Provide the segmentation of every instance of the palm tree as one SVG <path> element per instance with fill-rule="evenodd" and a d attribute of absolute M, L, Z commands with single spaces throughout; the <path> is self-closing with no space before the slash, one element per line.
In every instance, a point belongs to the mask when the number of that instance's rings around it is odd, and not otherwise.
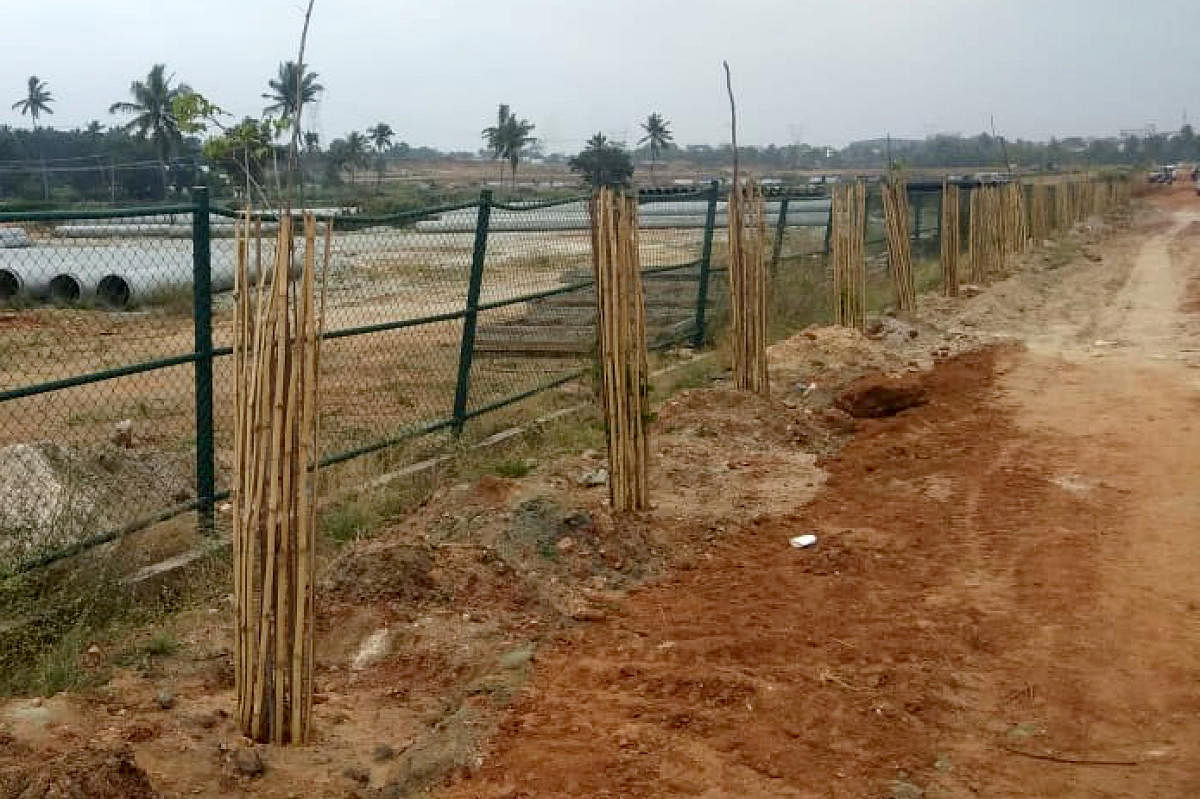
<path fill-rule="evenodd" d="M 658 156 L 661 150 L 669 149 L 673 141 L 673 135 L 669 128 L 669 122 L 663 118 L 661 114 L 654 112 L 649 115 L 646 121 L 641 126 L 646 135 L 638 141 L 639 145 L 649 143 L 651 158 L 651 183 L 655 183 L 654 171 L 657 164 Z"/>
<path fill-rule="evenodd" d="M 12 109 L 19 110 L 22 115 L 29 115 L 32 120 L 35 132 L 39 117 L 42 113 L 53 114 L 50 104 L 55 101 L 46 82 L 42 81 L 36 76 L 28 77 L 26 95 L 12 105 Z M 43 196 L 44 200 L 48 199 L 49 192 L 48 181 L 48 174 L 45 163 L 44 157 L 40 157 L 42 170 Z M 42 145 L 40 136 L 38 138 L 39 153 Z"/>
<path fill-rule="evenodd" d="M 510 107 L 506 104 L 499 104 L 497 124 L 483 129 L 482 135 L 494 158 L 505 160 L 510 164 L 514 189 L 518 163 L 523 149 L 537 140 L 530 134 L 536 126 L 524 119 L 519 119 L 511 113 Z"/>
<path fill-rule="evenodd" d="M 370 164 L 367 151 L 368 143 L 366 136 L 358 131 L 353 131 L 347 135 L 345 140 L 344 161 L 344 166 L 349 169 L 351 177 L 351 183 L 355 184 L 355 167 L 364 167 Z"/>
<path fill-rule="evenodd" d="M 138 80 L 131 82 L 129 90 L 134 102 L 123 101 L 113 103 L 108 110 L 112 114 L 122 113 L 135 115 L 118 129 L 144 139 L 148 137 L 155 146 L 162 173 L 163 194 L 165 198 L 167 187 L 167 165 L 173 150 L 181 144 L 182 138 L 178 122 L 174 114 L 173 103 L 176 98 L 192 91 L 186 84 L 171 87 L 172 76 L 165 74 L 165 64 L 154 64 L 144 81 Z"/>
<path fill-rule="evenodd" d="M 53 114 L 50 104 L 54 102 L 53 94 L 48 90 L 48 84 L 35 76 L 28 77 L 26 96 L 11 105 L 12 109 L 17 110 L 23 115 L 30 115 L 35 129 L 41 113 Z"/>
<path fill-rule="evenodd" d="M 325 88 L 316 81 L 318 74 L 304 69 L 294 61 L 281 62 L 278 68 L 278 77 L 268 81 L 270 92 L 264 93 L 262 98 L 274 101 L 264 108 L 264 115 L 277 116 L 288 121 L 288 128 L 303 105 L 313 102 Z"/>
<path fill-rule="evenodd" d="M 377 158 L 377 187 L 381 183 L 385 165 L 383 154 L 384 150 L 390 147 L 395 133 L 391 126 L 383 121 L 365 131 L 376 152 Z"/>

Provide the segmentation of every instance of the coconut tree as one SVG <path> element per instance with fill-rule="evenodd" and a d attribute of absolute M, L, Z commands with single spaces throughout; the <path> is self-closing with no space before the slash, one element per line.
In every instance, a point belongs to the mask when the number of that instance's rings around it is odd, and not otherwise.
<path fill-rule="evenodd" d="M 268 81 L 270 91 L 262 95 L 263 99 L 272 100 L 271 104 L 264 108 L 264 116 L 276 116 L 288 122 L 288 128 L 302 106 L 314 102 L 325 87 L 316 82 L 318 74 L 303 68 L 294 61 L 286 61 L 279 64 L 277 77 Z"/>
<path fill-rule="evenodd" d="M 35 76 L 28 76 L 26 95 L 12 105 L 13 109 L 31 117 L 35 132 L 37 129 L 39 116 L 43 113 L 52 115 L 53 111 L 49 105 L 54 102 L 53 94 L 48 90 L 48 84 Z M 43 200 L 48 199 L 49 192 L 47 171 L 44 158 L 40 156 L 43 188 Z M 41 145 L 41 138 L 37 137 L 40 153 Z"/>
<path fill-rule="evenodd" d="M 392 139 L 395 133 L 391 126 L 384 122 L 380 122 L 365 132 L 376 152 L 377 160 L 377 187 L 381 182 L 385 165 L 383 154 L 385 150 L 391 147 Z"/>
<path fill-rule="evenodd" d="M 145 80 L 131 81 L 129 92 L 134 100 L 114 102 L 109 109 L 110 114 L 133 114 L 132 118 L 118 129 L 142 139 L 149 139 L 154 145 L 161 169 L 163 196 L 167 191 L 167 165 L 172 153 L 183 142 L 179 122 L 174 113 L 173 104 L 176 98 L 192 91 L 186 84 L 171 85 L 173 76 L 166 73 L 164 64 L 154 64 Z"/>
<path fill-rule="evenodd" d="M 660 152 L 670 147 L 673 141 L 673 135 L 669 128 L 669 123 L 661 114 L 654 112 L 649 115 L 647 119 L 641 126 L 646 135 L 638 141 L 639 145 L 648 143 L 651 156 L 651 182 L 655 184 L 655 170 Z"/>
<path fill-rule="evenodd" d="M 50 104 L 54 102 L 53 94 L 48 90 L 48 84 L 35 76 L 30 76 L 27 81 L 26 95 L 12 105 L 12 109 L 17 110 L 23 115 L 30 115 L 35 129 L 41 114 L 53 114 Z"/>
<path fill-rule="evenodd" d="M 507 104 L 499 104 L 497 124 L 483 129 L 482 134 L 488 149 L 494 158 L 508 162 L 511 168 L 512 180 L 514 189 L 517 169 L 523 149 L 537 140 L 530 135 L 535 128 L 534 124 L 515 116 Z"/>
<path fill-rule="evenodd" d="M 351 131 L 345 139 L 345 146 L 343 154 L 343 166 L 349 169 L 352 186 L 355 182 L 355 169 L 369 165 L 368 150 L 368 139 L 364 134 L 357 131 Z"/>

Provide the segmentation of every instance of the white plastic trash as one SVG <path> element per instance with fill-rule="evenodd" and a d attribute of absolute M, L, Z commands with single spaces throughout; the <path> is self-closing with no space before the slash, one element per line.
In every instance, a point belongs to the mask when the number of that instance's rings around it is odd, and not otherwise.
<path fill-rule="evenodd" d="M 791 538 L 789 541 L 790 545 L 795 548 L 808 548 L 816 544 L 817 540 L 817 536 L 813 534 L 804 534 Z"/>

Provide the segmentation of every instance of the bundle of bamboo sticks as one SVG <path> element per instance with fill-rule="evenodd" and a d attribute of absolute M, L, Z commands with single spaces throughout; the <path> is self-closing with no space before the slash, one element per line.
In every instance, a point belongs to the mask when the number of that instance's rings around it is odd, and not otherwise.
<path fill-rule="evenodd" d="M 736 388 L 761 394 L 770 393 L 766 355 L 767 297 L 767 280 L 765 264 L 766 230 L 764 207 L 761 193 L 754 181 L 748 180 L 742 185 L 733 187 L 728 198 L 729 248 L 729 272 L 731 311 L 731 346 L 733 377 Z"/>
<path fill-rule="evenodd" d="M 940 232 L 942 285 L 944 297 L 956 297 L 959 293 L 959 257 L 961 248 L 960 235 L 960 195 L 958 185 L 943 181 L 942 196 L 941 228 Z"/>
<path fill-rule="evenodd" d="M 1021 183 L 1014 181 L 1002 186 L 999 191 L 1000 201 L 1001 249 L 1001 267 L 1009 255 L 1024 253 L 1028 245 L 1028 226 L 1026 218 L 1024 189 Z"/>
<path fill-rule="evenodd" d="M 898 175 L 885 183 L 882 190 L 885 218 L 889 268 L 896 295 L 897 307 L 901 312 L 910 312 L 915 309 L 916 295 L 912 269 L 911 246 L 909 235 L 909 208 L 907 186 L 902 176 Z"/>
<path fill-rule="evenodd" d="M 980 186 L 973 189 L 970 194 L 969 223 L 969 255 L 971 280 L 976 283 L 984 282 L 992 275 L 999 271 L 1002 234 L 1000 223 L 1000 200 L 998 188 L 992 186 Z"/>
<path fill-rule="evenodd" d="M 235 676 L 239 723 L 244 734 L 262 742 L 302 744 L 307 739 L 312 708 L 313 622 L 318 379 L 320 338 L 323 325 L 323 298 L 319 310 L 316 297 L 317 223 L 310 214 L 303 218 L 303 269 L 296 281 L 291 279 L 295 240 L 291 213 L 281 214 L 273 265 L 263 266 L 261 225 L 254 225 L 256 287 L 249 277 L 251 223 L 249 211 L 237 230 L 234 339 L 235 411 L 233 502 L 234 595 L 237 608 Z M 323 260 L 328 264 L 331 228 L 326 225 Z"/>
<path fill-rule="evenodd" d="M 608 435 L 610 504 L 615 512 L 646 509 L 648 505 L 648 372 L 643 298 L 638 240 L 638 218 L 636 197 L 623 195 L 612 188 L 602 188 L 592 198 L 592 239 L 597 302 L 598 347 L 602 403 Z"/>
<path fill-rule="evenodd" d="M 1031 198 L 1029 220 L 1030 236 L 1036 242 L 1041 242 L 1049 237 L 1053 229 L 1051 187 L 1043 183 L 1035 183 L 1031 189 Z"/>
<path fill-rule="evenodd" d="M 1065 180 L 1056 184 L 1056 221 L 1058 230 L 1069 230 L 1078 220 L 1078 208 L 1076 199 L 1077 191 L 1077 185 L 1075 181 Z"/>
<path fill-rule="evenodd" d="M 833 280 L 833 299 L 835 324 L 865 329 L 866 277 L 864 250 L 866 227 L 866 197 L 865 186 L 861 180 L 851 184 L 834 185 L 831 216 L 832 228 L 830 234 Z"/>

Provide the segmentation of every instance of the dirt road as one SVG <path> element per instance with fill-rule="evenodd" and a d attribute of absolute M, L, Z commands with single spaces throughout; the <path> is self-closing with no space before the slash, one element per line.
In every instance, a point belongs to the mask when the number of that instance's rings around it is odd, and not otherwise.
<path fill-rule="evenodd" d="M 927 378 L 928 404 L 867 426 L 826 465 L 830 478 L 814 502 L 732 534 L 694 565 L 633 595 L 619 615 L 569 636 L 537 659 L 536 674 L 479 771 L 448 788 L 446 796 L 956 797 L 961 796 L 1179 797 L 1200 795 L 1200 504 L 1200 378 L 1194 307 L 1200 260 L 1194 213 L 1176 210 L 1137 245 L 1110 251 L 1084 292 L 1066 281 L 1045 304 L 1055 315 L 1013 324 L 1026 346 L 1005 346 L 944 362 Z M 789 549 L 787 537 L 812 530 L 821 540 L 812 550 Z"/>

